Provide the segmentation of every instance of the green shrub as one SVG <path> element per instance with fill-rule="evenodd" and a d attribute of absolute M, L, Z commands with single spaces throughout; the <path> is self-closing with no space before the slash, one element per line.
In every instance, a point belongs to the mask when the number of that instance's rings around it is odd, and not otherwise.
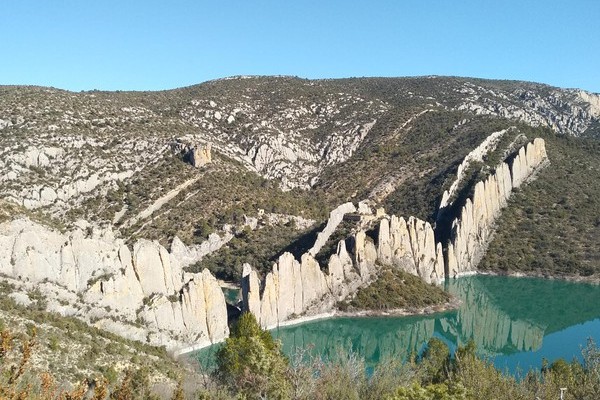
<path fill-rule="evenodd" d="M 350 302 L 351 306 L 358 309 L 374 310 L 413 309 L 418 309 L 444 303 L 450 301 L 450 295 L 439 287 L 426 283 L 421 279 L 397 268 L 384 267 L 380 273 L 378 278 L 366 288 L 359 289 L 356 295 Z"/>
<path fill-rule="evenodd" d="M 269 332 L 261 329 L 252 313 L 244 313 L 233 328 L 230 336 L 219 350 L 216 357 L 217 363 L 217 375 L 219 380 L 233 391 L 238 393 L 249 399 L 271 398 L 276 399 L 285 399 L 290 397 L 291 386 L 287 374 L 287 360 L 281 352 L 279 343 L 274 340 Z"/>

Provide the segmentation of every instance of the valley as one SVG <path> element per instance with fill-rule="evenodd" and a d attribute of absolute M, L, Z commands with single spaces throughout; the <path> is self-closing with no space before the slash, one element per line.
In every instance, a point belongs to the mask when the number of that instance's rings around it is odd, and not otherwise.
<path fill-rule="evenodd" d="M 416 78 L 360 78 L 333 80 L 308 80 L 291 77 L 233 77 L 179 89 L 156 92 L 70 92 L 52 88 L 0 86 L 0 276 L 6 301 L 0 317 L 4 324 L 29 324 L 18 316 L 26 306 L 61 318 L 71 318 L 131 347 L 134 342 L 159 358 L 177 355 L 224 341 L 242 310 L 253 313 L 262 328 L 277 328 L 303 318 L 365 311 L 388 312 L 448 308 L 452 300 L 439 286 L 450 285 L 449 293 L 469 304 L 469 295 L 459 295 L 462 282 L 479 282 L 477 278 L 459 278 L 479 272 L 597 282 L 600 275 L 600 187 L 600 95 L 526 82 L 431 76 Z M 400 341 L 385 347 L 417 350 L 434 335 L 454 334 L 454 347 L 472 338 L 484 353 L 515 346 L 520 350 L 538 348 L 545 331 L 528 328 L 553 324 L 517 318 L 508 313 L 502 326 L 514 336 L 497 339 L 462 331 L 455 321 L 483 320 L 460 307 L 451 320 L 424 319 L 412 329 L 424 335 L 401 334 L 394 326 L 389 333 Z M 241 289 L 241 302 L 225 301 L 224 287 Z M 90 371 L 75 369 L 61 376 L 69 381 Z M 338 319 L 311 323 L 330 327 Z M 282 333 L 305 328 L 281 328 Z M 488 340 L 502 343 L 490 349 Z"/>

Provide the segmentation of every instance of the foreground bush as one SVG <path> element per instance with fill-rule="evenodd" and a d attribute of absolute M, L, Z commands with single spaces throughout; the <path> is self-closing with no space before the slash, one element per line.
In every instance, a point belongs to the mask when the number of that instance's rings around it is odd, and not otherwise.
<path fill-rule="evenodd" d="M 259 399 L 263 398 L 282 399 L 290 398 L 291 387 L 287 374 L 287 360 L 281 352 L 279 343 L 274 341 L 270 333 L 260 328 L 253 314 L 249 313 L 244 313 L 233 328 L 230 337 L 226 339 L 225 344 L 217 353 L 217 376 L 220 382 L 249 399 Z"/>
<path fill-rule="evenodd" d="M 453 355 L 440 339 L 431 339 L 422 355 L 416 359 L 383 361 L 373 370 L 368 369 L 363 360 L 355 354 L 340 350 L 333 361 L 310 355 L 309 349 L 300 349 L 289 361 L 282 355 L 279 343 L 273 340 L 270 333 L 261 329 L 252 315 L 244 314 L 217 355 L 217 369 L 215 374 L 196 378 L 193 390 L 181 384 L 159 398 L 216 400 L 243 399 L 346 400 L 348 399 L 385 400 L 528 400 L 532 399 L 553 400 L 560 398 L 560 388 L 567 388 L 563 399 L 594 400 L 600 399 L 600 350 L 591 339 L 582 352 L 583 362 L 558 360 L 518 379 L 497 370 L 490 361 L 477 356 L 473 342 L 457 349 Z M 69 400 L 82 399 L 105 400 L 109 399 L 128 400 L 158 398 L 151 393 L 147 372 L 144 368 L 125 371 L 122 375 L 110 380 L 102 376 L 90 377 L 73 385 L 56 382 L 51 372 L 34 372 L 32 365 L 35 356 L 36 340 L 35 329 L 28 335 L 17 335 L 6 329 L 0 329 L 0 399 L 18 399 Z"/>

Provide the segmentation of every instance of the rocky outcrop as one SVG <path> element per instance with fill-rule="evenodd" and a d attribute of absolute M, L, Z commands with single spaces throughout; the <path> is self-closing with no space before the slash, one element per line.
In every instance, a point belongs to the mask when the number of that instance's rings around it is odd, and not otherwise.
<path fill-rule="evenodd" d="M 191 149 L 190 157 L 190 161 L 193 166 L 198 168 L 212 162 L 211 149 L 211 144 L 209 143 L 205 145 L 197 145 Z"/>
<path fill-rule="evenodd" d="M 553 88 L 549 90 L 539 91 L 532 87 L 516 87 L 512 90 L 504 92 L 478 85 L 472 82 L 464 82 L 461 92 L 466 95 L 456 109 L 480 115 L 492 115 L 521 121 L 534 127 L 545 126 L 561 134 L 580 136 L 596 122 L 599 115 L 598 111 L 599 95 L 575 89 L 561 89 Z"/>
<path fill-rule="evenodd" d="M 392 216 L 390 220 L 383 218 L 380 223 L 378 238 L 377 259 L 381 264 L 390 265 L 400 268 L 407 272 L 420 277 L 427 283 L 438 282 L 444 279 L 444 265 L 440 243 L 436 244 L 434 232 L 430 223 L 411 217 L 406 221 L 401 217 Z"/>
<path fill-rule="evenodd" d="M 488 137 L 466 156 L 457 169 L 457 176 L 456 178 L 448 190 L 444 191 L 439 207 L 439 213 L 443 213 L 443 210 L 450 204 L 450 200 L 455 196 L 460 184 L 464 178 L 465 172 L 472 163 L 477 162 L 482 162 L 485 156 L 496 149 L 498 143 L 508 130 L 508 128 L 500 131 L 494 132 L 488 136 Z"/>
<path fill-rule="evenodd" d="M 197 274 L 184 274 L 180 261 L 157 242 L 140 240 L 134 244 L 132 252 L 121 239 L 115 239 L 111 230 L 94 230 L 90 236 L 79 229 L 65 234 L 44 227 L 25 218 L 21 218 L 0 224 L 0 273 L 25 285 L 52 291 L 48 297 L 59 297 L 64 304 L 55 310 L 64 314 L 75 316 L 133 339 L 143 336 L 153 345 L 166 345 L 171 350 L 192 345 L 213 343 L 221 340 L 228 335 L 226 306 L 224 296 L 216 279 L 207 270 Z M 143 335 L 135 324 L 143 321 Z M 130 323 L 135 329 L 128 329 Z"/>
<path fill-rule="evenodd" d="M 380 265 L 389 265 L 419 276 L 428 282 L 437 282 L 443 279 L 444 266 L 441 244 L 435 244 L 433 228 L 428 223 L 412 217 L 407 220 L 394 216 L 381 219 L 377 236 L 377 243 L 361 229 L 347 241 L 352 244 L 352 252 L 348 252 L 345 239 L 339 242 L 335 253 L 330 256 L 326 268 L 322 268 L 315 259 L 311 251 L 304 254 L 298 262 L 291 253 L 284 253 L 261 283 L 257 274 L 248 264 L 244 265 L 242 287 L 244 308 L 254 314 L 261 325 L 267 328 L 275 327 L 290 319 L 299 317 L 332 312 L 336 303 L 354 294 L 359 288 L 367 285 L 375 279 Z M 344 215 L 338 211 L 342 209 L 350 210 L 355 207 L 350 203 L 337 208 L 330 221 L 339 221 Z M 329 238 L 334 229 L 326 229 Z"/>
<path fill-rule="evenodd" d="M 491 174 L 485 181 L 481 181 L 476 184 L 473 196 L 467 200 L 459 215 L 452 224 L 452 236 L 447 249 L 447 258 L 446 267 L 448 276 L 456 276 L 464 272 L 474 271 L 484 254 L 492 235 L 495 223 L 513 190 L 519 187 L 534 176 L 536 172 L 548 162 L 544 140 L 538 138 L 520 149 L 515 157 L 509 162 L 504 162 L 497 166 L 495 173 Z"/>
<path fill-rule="evenodd" d="M 10 161 L 20 164 L 26 167 L 33 167 L 44 168 L 49 166 L 55 158 L 62 156 L 64 154 L 64 150 L 59 147 L 43 147 L 39 148 L 31 146 L 26 149 L 24 153 L 20 153 L 12 154 L 9 158 Z"/>
<path fill-rule="evenodd" d="M 329 239 L 330 237 L 335 231 L 343 219 L 345 214 L 356 212 L 356 208 L 350 201 L 339 206 L 335 209 L 330 212 L 328 221 L 323 231 L 319 232 L 315 242 L 311 249 L 308 251 L 313 257 L 318 254 L 321 249 Z"/>
<path fill-rule="evenodd" d="M 225 230 L 221 235 L 214 233 L 209 234 L 208 238 L 199 245 L 186 246 L 176 235 L 171 242 L 170 250 L 171 254 L 181 263 L 182 267 L 190 265 L 202 260 L 206 256 L 218 250 L 234 238 L 234 234 L 229 230 Z"/>
<path fill-rule="evenodd" d="M 212 143 L 200 143 L 191 141 L 187 138 L 178 138 L 173 140 L 169 144 L 169 146 L 173 152 L 181 155 L 185 161 L 189 162 L 193 166 L 198 168 L 212 162 Z"/>
<path fill-rule="evenodd" d="M 352 256 L 346 249 L 345 240 L 338 243 L 337 252 L 330 257 L 327 271 L 323 271 L 318 263 L 310 253 L 303 254 L 299 262 L 291 253 L 284 253 L 274 265 L 272 271 L 267 274 L 261 285 L 257 273 L 248 264 L 244 266 L 242 283 L 243 303 L 246 310 L 254 313 L 261 325 L 266 328 L 272 328 L 287 320 L 304 315 L 322 314 L 331 311 L 336 302 L 345 298 L 367 283 L 373 275 L 377 253 L 375 246 L 371 240 L 366 238 L 365 232 L 359 231 L 354 238 L 356 252 Z"/>
<path fill-rule="evenodd" d="M 28 188 L 23 189 L 18 196 L 8 196 L 7 198 L 20 205 L 28 209 L 35 209 L 52 205 L 65 205 L 73 198 L 87 194 L 95 190 L 98 186 L 111 183 L 125 180 L 133 175 L 133 171 L 125 171 L 118 173 L 113 172 L 102 175 L 95 173 L 89 175 L 89 176 L 73 181 L 69 184 L 49 186 L 45 184 L 38 184 Z M 39 153 L 39 157 L 37 163 L 44 163 L 46 159 L 42 158 L 45 153 Z M 26 160 L 26 162 L 34 162 L 31 160 Z"/>
<path fill-rule="evenodd" d="M 298 262 L 291 253 L 284 253 L 273 267 L 272 271 L 266 275 L 263 285 L 262 296 L 258 293 L 259 284 L 256 272 L 246 265 L 243 272 L 243 286 L 242 284 L 244 306 L 246 310 L 253 312 L 262 326 L 268 328 L 277 327 L 279 323 L 287 320 L 294 316 L 300 316 L 308 311 L 323 307 L 323 303 L 329 303 L 326 307 L 331 308 L 333 299 L 327 281 L 326 275 L 321 270 L 319 265 L 315 259 L 307 253 L 302 256 L 302 261 Z"/>
<path fill-rule="evenodd" d="M 584 106 L 590 115 L 596 118 L 600 118 L 600 95 L 598 94 L 588 92 L 581 90 L 575 92 L 583 100 Z"/>
<path fill-rule="evenodd" d="M 160 295 L 153 298 L 151 307 L 144 307 L 140 315 L 147 325 L 160 331 L 167 331 L 175 335 L 187 337 L 191 345 L 195 347 L 208 345 L 226 337 L 229 333 L 227 322 L 226 303 L 221 289 L 216 280 L 208 270 L 204 270 L 201 274 L 198 274 L 180 289 L 177 301 L 172 301 L 168 298 Z"/>

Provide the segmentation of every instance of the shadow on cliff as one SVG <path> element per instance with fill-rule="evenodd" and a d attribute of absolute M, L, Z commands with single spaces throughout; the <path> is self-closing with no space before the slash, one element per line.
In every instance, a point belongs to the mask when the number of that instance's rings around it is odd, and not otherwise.
<path fill-rule="evenodd" d="M 318 233 L 322 231 L 326 227 L 326 222 L 323 222 L 298 238 L 290 243 L 275 254 L 270 261 L 276 262 L 279 257 L 283 254 L 287 252 L 291 253 L 296 260 L 300 261 L 303 254 L 307 252 L 314 244 L 317 238 Z"/>

